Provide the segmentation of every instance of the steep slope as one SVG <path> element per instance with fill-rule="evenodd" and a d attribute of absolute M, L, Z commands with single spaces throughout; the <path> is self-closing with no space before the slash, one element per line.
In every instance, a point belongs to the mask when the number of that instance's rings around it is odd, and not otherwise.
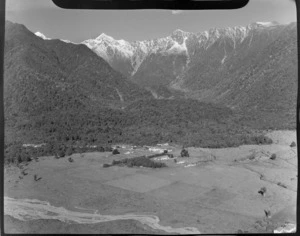
<path fill-rule="evenodd" d="M 256 127 L 263 125 L 268 128 L 274 127 L 279 128 L 295 127 L 296 115 L 297 87 L 297 37 L 296 24 L 293 23 L 288 25 L 282 26 L 269 27 L 265 28 L 254 24 L 249 36 L 245 38 L 241 44 L 236 44 L 236 47 L 230 48 L 230 41 L 224 39 L 220 45 L 212 45 L 210 52 L 213 57 L 206 56 L 204 60 L 198 60 L 187 72 L 180 87 L 189 89 L 191 96 L 202 101 L 206 101 L 219 103 L 241 111 L 249 116 L 256 117 Z M 222 53 L 220 47 L 224 47 L 224 53 Z"/>
<path fill-rule="evenodd" d="M 84 45 L 79 45 L 63 42 L 59 40 L 44 40 L 35 35 L 22 25 L 6 22 L 4 65 L 4 103 L 7 134 L 14 134 L 13 140 L 18 138 L 18 131 L 28 134 L 32 131 L 33 135 L 27 135 L 28 139 L 43 136 L 48 132 L 58 136 L 68 136 L 78 127 L 84 127 L 92 117 L 97 117 L 99 112 L 113 114 L 112 108 L 117 108 L 138 99 L 152 98 L 151 93 L 139 87 L 111 68 L 108 63 L 96 55 Z M 81 133 L 79 129 L 76 133 Z"/>
<path fill-rule="evenodd" d="M 206 98 L 210 100 L 218 98 L 224 102 L 224 95 L 221 95 L 221 92 L 249 93 L 244 87 L 252 88 L 257 80 L 252 77 L 257 77 L 260 73 L 264 73 L 264 80 L 272 86 L 272 82 L 267 77 L 267 73 L 273 73 L 281 69 L 281 67 L 288 63 L 292 64 L 288 72 L 292 80 L 296 81 L 296 77 L 294 77 L 296 70 L 296 29 L 294 24 L 285 26 L 263 27 L 257 24 L 253 24 L 247 36 L 239 43 L 234 43 L 227 37 L 222 37 L 213 44 L 205 53 L 202 57 L 198 56 L 192 63 L 183 80 L 182 87 L 187 88 L 192 91 L 198 91 L 198 98 Z M 279 58 L 281 60 L 287 60 L 286 63 L 278 62 Z M 241 102 L 241 99 L 237 97 L 236 102 Z M 269 71 L 264 71 L 264 67 L 268 67 Z M 252 97 L 248 97 L 249 100 L 253 101 Z M 219 35 L 225 35 L 221 31 Z M 283 48 L 289 48 L 288 52 Z M 227 88 L 223 87 L 227 83 Z M 234 103 L 231 105 L 239 105 Z M 277 45 L 280 44 L 282 48 Z"/>
<path fill-rule="evenodd" d="M 184 32 L 180 30 L 176 30 L 169 36 L 165 38 L 157 40 L 151 41 L 150 40 L 149 44 L 154 44 L 156 49 L 151 52 L 143 61 L 137 71 L 132 77 L 132 80 L 139 84 L 149 87 L 153 87 L 156 85 L 172 88 L 171 85 L 179 78 L 183 76 L 191 61 L 191 56 L 192 54 L 191 49 L 198 47 L 194 44 L 197 37 L 192 33 Z"/>

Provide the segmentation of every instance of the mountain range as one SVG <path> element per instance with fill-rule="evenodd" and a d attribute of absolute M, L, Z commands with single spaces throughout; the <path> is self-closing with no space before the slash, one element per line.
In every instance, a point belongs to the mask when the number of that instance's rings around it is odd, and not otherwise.
<path fill-rule="evenodd" d="M 157 97 L 166 97 L 174 95 L 174 91 L 181 92 L 184 96 L 202 101 L 221 103 L 232 108 L 266 110 L 295 109 L 296 105 L 297 73 L 297 36 L 296 23 L 281 25 L 276 22 L 256 22 L 244 27 L 230 27 L 222 29 L 215 28 L 201 33 L 192 33 L 176 30 L 168 37 L 151 40 L 129 42 L 122 40 L 116 40 L 109 36 L 102 34 L 95 39 L 86 40 L 82 42 L 104 59 L 115 69 L 134 82 L 151 91 Z"/>
<path fill-rule="evenodd" d="M 273 28 L 278 24 L 275 22 L 264 23 L 262 22 L 261 22 L 251 24 L 246 27 L 235 27 L 223 29 L 211 29 L 207 31 L 196 33 L 185 32 L 179 29 L 176 30 L 169 36 L 162 38 L 151 40 L 128 42 L 124 40 L 117 40 L 103 33 L 96 38 L 83 41 L 82 43 L 85 44 L 101 57 L 111 64 L 113 68 L 121 72 L 127 76 L 133 76 L 138 71 L 141 64 L 152 54 L 159 54 L 167 56 L 176 55 L 182 55 L 186 56 L 185 63 L 189 64 L 191 60 L 200 55 L 195 55 L 197 49 L 195 48 L 207 50 L 219 39 L 230 40 L 229 44 L 234 48 L 238 44 L 242 43 L 245 39 L 253 33 L 253 30 L 258 29 L 264 30 L 268 28 Z M 224 64 L 226 57 L 225 52 L 223 49 L 224 55 L 220 61 Z M 175 74 L 178 76 L 181 72 L 175 70 Z M 127 66 L 121 66 L 121 64 L 127 64 Z"/>
<path fill-rule="evenodd" d="M 215 28 L 199 33 L 193 33 L 176 30 L 169 36 L 157 39 L 140 41 L 128 42 L 124 40 L 117 40 L 103 33 L 94 39 L 89 39 L 82 42 L 107 62 L 114 69 L 122 74 L 133 82 L 150 91 L 155 98 L 187 97 L 204 101 L 221 103 L 232 108 L 277 111 L 282 109 L 293 110 L 296 105 L 297 48 L 297 36 L 296 23 L 282 25 L 276 22 L 257 22 L 245 26 L 229 27 L 222 29 Z M 264 99 L 272 96 L 273 101 Z M 269 82 L 270 86 L 264 84 Z"/>
<path fill-rule="evenodd" d="M 115 39 L 103 33 L 95 39 L 89 39 L 77 44 L 67 40 L 51 39 L 39 32 L 34 34 L 23 25 L 6 21 L 4 63 L 4 96 L 6 139 L 11 141 L 36 142 L 49 139 L 66 141 L 109 142 L 154 143 L 172 140 L 179 143 L 207 146 L 222 141 L 224 146 L 242 144 L 246 139 L 236 138 L 239 132 L 250 134 L 252 129 L 285 128 L 295 128 L 297 85 L 297 43 L 296 24 L 281 25 L 275 22 L 265 23 L 259 22 L 243 27 L 230 27 L 223 29 L 213 29 L 199 33 L 192 33 L 176 30 L 168 37 L 150 40 L 130 42 Z M 229 140 L 237 140 L 230 144 Z"/>

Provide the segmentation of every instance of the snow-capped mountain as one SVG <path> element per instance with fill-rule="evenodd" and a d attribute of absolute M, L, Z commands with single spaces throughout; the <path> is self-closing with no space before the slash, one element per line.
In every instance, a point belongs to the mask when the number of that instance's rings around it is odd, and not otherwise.
<path fill-rule="evenodd" d="M 219 39 L 228 39 L 233 47 L 234 48 L 240 44 L 255 31 L 266 30 L 270 30 L 275 27 L 280 25 L 276 22 L 256 22 L 244 27 L 243 26 L 233 27 L 228 27 L 224 29 L 219 29 L 215 28 L 204 32 L 196 33 L 185 32 L 179 29 L 175 30 L 171 35 L 163 38 L 141 41 L 128 42 L 122 39 L 121 40 L 117 40 L 103 33 L 94 39 L 89 39 L 82 42 L 95 52 L 95 53 L 103 58 L 115 69 L 119 71 L 128 77 L 133 77 L 145 59 L 153 54 L 159 54 L 163 56 L 168 56 L 181 55 L 186 56 L 186 63 L 185 67 L 190 63 L 191 59 L 194 55 L 196 50 L 202 48 L 206 50 L 210 47 Z M 222 60 L 223 61 L 227 60 L 225 54 Z"/>
<path fill-rule="evenodd" d="M 173 74 L 177 79 L 182 77 L 183 72 L 187 70 L 193 58 L 199 56 L 195 53 L 200 49 L 208 50 L 217 40 L 227 40 L 230 45 L 235 49 L 240 44 L 255 31 L 259 32 L 260 31 L 271 30 L 275 27 L 280 26 L 277 22 L 257 22 L 245 26 L 229 27 L 222 29 L 214 28 L 203 32 L 197 33 L 186 32 L 179 29 L 175 30 L 172 34 L 166 37 L 157 39 L 140 41 L 129 42 L 122 39 L 118 40 L 103 33 L 94 39 L 89 39 L 82 42 L 95 52 L 99 56 L 106 60 L 113 68 L 128 77 L 133 77 L 138 71 L 141 65 L 145 60 L 153 57 L 153 54 L 171 58 L 174 68 L 176 68 Z M 50 39 L 38 31 L 36 35 L 46 40 Z M 225 52 L 221 60 L 222 64 L 224 63 L 227 57 L 227 52 Z M 178 58 L 174 60 L 174 57 L 182 57 L 182 58 L 179 68 L 178 65 Z M 73 43 L 67 40 L 61 40 L 65 42 Z"/>
<path fill-rule="evenodd" d="M 163 96 L 168 97 L 179 91 L 190 97 L 196 98 L 205 101 L 214 101 L 224 103 L 232 107 L 240 107 L 258 101 L 270 91 L 262 91 L 261 87 L 265 81 L 272 80 L 280 81 L 279 75 L 291 79 L 290 84 L 293 84 L 296 68 L 296 24 L 292 23 L 284 25 L 273 22 L 256 22 L 249 25 L 223 28 L 215 28 L 199 33 L 186 32 L 178 29 L 166 37 L 150 40 L 128 42 L 124 40 L 117 40 L 102 33 L 97 39 L 90 39 L 82 42 L 103 58 L 116 70 L 120 72 L 138 84 L 148 89 L 158 97 Z M 253 93 L 253 98 L 246 96 L 246 93 Z M 257 91 L 261 91 L 258 96 Z"/>
<path fill-rule="evenodd" d="M 163 55 L 174 54 L 187 54 L 186 41 L 191 34 L 180 30 L 175 30 L 172 35 L 165 38 L 151 40 L 128 42 L 122 39 L 121 40 L 117 40 L 103 33 L 95 39 L 91 39 L 83 41 L 82 43 L 87 45 L 91 49 L 98 55 L 105 59 L 111 66 L 125 75 L 129 77 L 133 76 L 137 71 L 139 67 L 146 57 L 154 53 L 156 54 L 158 53 Z"/>

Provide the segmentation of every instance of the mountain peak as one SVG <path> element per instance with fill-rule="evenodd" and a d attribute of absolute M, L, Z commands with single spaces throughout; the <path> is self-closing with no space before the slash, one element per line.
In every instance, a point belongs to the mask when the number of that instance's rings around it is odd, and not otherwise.
<path fill-rule="evenodd" d="M 184 31 L 180 29 L 175 29 L 177 30 L 173 31 L 172 35 L 181 35 L 181 36 L 186 34 L 190 34 L 189 33 Z"/>
<path fill-rule="evenodd" d="M 176 41 L 180 44 L 182 44 L 185 39 L 191 35 L 191 33 L 183 31 L 184 30 L 177 29 L 171 34 L 171 38 Z"/>
<path fill-rule="evenodd" d="M 106 33 L 103 33 L 101 34 L 95 39 L 98 40 L 113 41 L 114 41 L 114 38 L 110 36 L 105 34 Z"/>
<path fill-rule="evenodd" d="M 177 29 L 173 32 L 176 33 L 184 33 L 184 31 L 180 29 Z"/>

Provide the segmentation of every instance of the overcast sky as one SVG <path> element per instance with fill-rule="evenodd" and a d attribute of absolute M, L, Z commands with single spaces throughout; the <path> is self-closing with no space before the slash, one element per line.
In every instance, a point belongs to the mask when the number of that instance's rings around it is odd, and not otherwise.
<path fill-rule="evenodd" d="M 150 39 L 164 37 L 171 34 L 175 29 L 179 29 L 190 32 L 200 32 L 215 27 L 219 28 L 231 26 L 244 26 L 250 23 L 260 21 L 276 21 L 284 24 L 292 22 L 296 22 L 296 6 L 294 0 L 250 0 L 248 5 L 241 9 L 235 10 L 206 10 L 182 11 L 160 10 L 124 10 L 120 11 L 114 10 L 71 10 L 61 9 L 55 6 L 51 0 L 6 0 L 6 19 L 15 22 L 23 24 L 30 30 L 34 32 L 39 31 L 51 38 L 67 39 L 76 42 L 80 42 L 86 39 L 95 38 L 103 32 L 117 39 L 122 39 L 130 41 Z"/>

